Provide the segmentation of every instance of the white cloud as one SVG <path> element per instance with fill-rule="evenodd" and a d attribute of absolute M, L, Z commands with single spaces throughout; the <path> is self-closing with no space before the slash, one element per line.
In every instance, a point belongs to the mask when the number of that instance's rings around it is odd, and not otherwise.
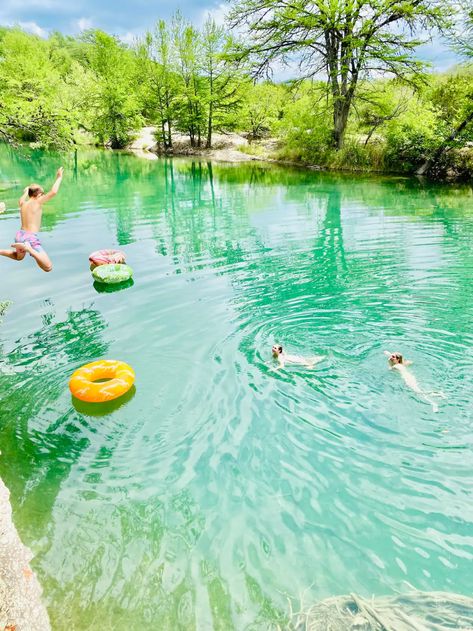
<path fill-rule="evenodd" d="M 120 40 L 124 43 L 131 46 L 131 45 L 135 44 L 140 37 L 140 34 L 139 34 L 129 31 L 124 34 L 119 36 Z"/>
<path fill-rule="evenodd" d="M 209 16 L 219 25 L 223 25 L 225 22 L 227 13 L 229 12 L 229 6 L 225 3 L 221 3 L 215 6 L 207 8 L 201 12 L 196 23 L 200 26 L 205 23 L 205 22 Z"/>
<path fill-rule="evenodd" d="M 35 22 L 32 21 L 24 22 L 19 21 L 18 24 L 22 29 L 28 32 L 43 38 L 47 37 L 48 34 L 46 30 L 41 27 Z"/>
<path fill-rule="evenodd" d="M 90 18 L 82 17 L 81 17 L 76 23 L 79 30 L 82 31 L 92 28 L 93 24 L 92 20 Z"/>

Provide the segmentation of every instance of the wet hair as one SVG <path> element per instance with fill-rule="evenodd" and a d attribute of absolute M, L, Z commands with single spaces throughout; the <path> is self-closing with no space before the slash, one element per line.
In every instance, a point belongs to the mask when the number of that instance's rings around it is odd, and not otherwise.
<path fill-rule="evenodd" d="M 403 357 L 401 353 L 395 352 L 397 353 L 392 353 L 392 355 L 391 356 L 395 358 L 397 360 L 402 364 L 403 362 Z"/>
<path fill-rule="evenodd" d="M 28 189 L 28 197 L 33 198 L 37 197 L 44 192 L 41 186 L 37 184 L 31 184 Z"/>
<path fill-rule="evenodd" d="M 279 353 L 282 353 L 283 349 L 282 345 L 278 344 L 274 344 L 273 347 L 276 347 Z"/>

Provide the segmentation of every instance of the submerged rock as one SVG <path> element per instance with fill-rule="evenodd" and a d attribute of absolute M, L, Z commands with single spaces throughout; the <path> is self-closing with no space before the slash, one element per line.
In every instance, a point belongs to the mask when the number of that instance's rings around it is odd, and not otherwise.
<path fill-rule="evenodd" d="M 297 631 L 447 631 L 453 629 L 473 630 L 473 598 L 454 593 L 438 592 L 423 592 L 419 591 L 393 597 L 379 597 L 368 600 L 353 594 L 328 598 L 293 616 L 291 628 Z"/>

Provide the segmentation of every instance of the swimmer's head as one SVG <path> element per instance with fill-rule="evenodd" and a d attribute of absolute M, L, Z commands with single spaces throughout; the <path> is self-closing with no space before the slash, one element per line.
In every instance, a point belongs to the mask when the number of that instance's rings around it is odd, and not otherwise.
<path fill-rule="evenodd" d="M 283 352 L 283 348 L 282 345 L 276 344 L 272 346 L 272 354 L 275 358 L 279 356 Z"/>
<path fill-rule="evenodd" d="M 44 194 L 44 190 L 43 189 L 40 185 L 36 184 L 30 184 L 28 188 L 28 196 L 31 198 L 37 198 Z"/>
<path fill-rule="evenodd" d="M 392 365 L 403 364 L 403 357 L 401 353 L 396 352 L 394 353 L 390 353 L 388 359 L 389 363 Z"/>

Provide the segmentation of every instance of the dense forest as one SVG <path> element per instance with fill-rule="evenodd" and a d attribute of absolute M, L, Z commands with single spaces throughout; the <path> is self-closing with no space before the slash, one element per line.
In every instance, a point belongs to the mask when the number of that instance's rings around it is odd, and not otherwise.
<path fill-rule="evenodd" d="M 178 13 L 169 22 L 160 21 L 131 46 L 100 30 L 88 30 L 75 37 L 52 32 L 46 40 L 16 28 L 0 28 L 0 138 L 9 143 L 29 142 L 34 146 L 63 148 L 92 143 L 124 148 L 143 125 L 157 126 L 156 139 L 162 152 L 172 152 L 175 133 L 186 134 L 192 147 L 211 148 L 214 133 L 236 131 L 251 141 L 245 150 L 256 155 L 267 152 L 267 139 L 272 139 L 272 157 L 326 167 L 468 176 L 473 170 L 473 77 L 469 61 L 473 55 L 472 12 L 468 6 L 423 0 L 296 0 L 242 0 L 233 5 L 226 25 L 218 25 L 211 17 L 198 29 Z M 463 61 L 446 73 L 434 72 L 416 56 L 419 45 L 431 35 L 440 33 Z M 290 81 L 276 82 L 270 70 L 290 62 L 296 76 Z"/>

